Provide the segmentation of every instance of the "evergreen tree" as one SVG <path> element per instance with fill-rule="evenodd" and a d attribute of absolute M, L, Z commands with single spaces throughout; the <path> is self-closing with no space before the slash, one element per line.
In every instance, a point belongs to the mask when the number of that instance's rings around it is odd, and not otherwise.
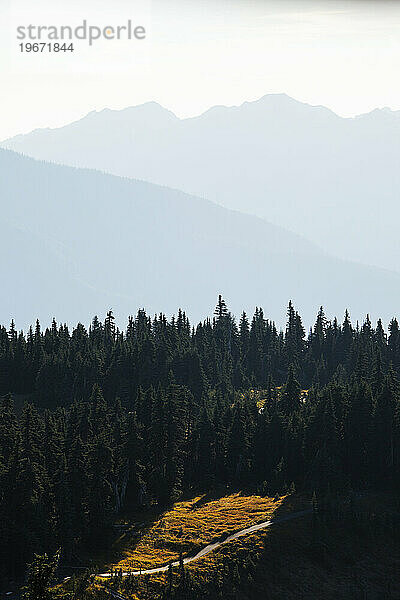
<path fill-rule="evenodd" d="M 288 377 L 282 393 L 282 397 L 280 401 L 280 407 L 283 412 L 287 414 L 292 413 L 300 408 L 300 393 L 301 389 L 299 384 L 295 377 L 295 373 L 293 365 L 290 365 L 288 372 Z"/>
<path fill-rule="evenodd" d="M 51 600 L 55 597 L 53 593 L 50 589 L 52 583 L 57 569 L 60 558 L 60 551 L 59 551 L 50 559 L 45 553 L 43 556 L 35 555 L 34 559 L 29 568 L 27 585 L 24 592 L 24 600 Z"/>

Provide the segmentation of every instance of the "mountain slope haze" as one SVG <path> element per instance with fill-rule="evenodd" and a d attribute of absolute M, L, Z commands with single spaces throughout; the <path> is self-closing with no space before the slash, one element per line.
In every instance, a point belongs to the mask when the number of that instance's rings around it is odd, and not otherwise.
<path fill-rule="evenodd" d="M 269 221 L 303 235 L 331 253 L 343 258 L 396 270 L 400 269 L 400 240 L 397 234 L 397 223 L 400 217 L 399 195 L 400 189 L 400 113 L 384 109 L 354 118 L 341 118 L 326 108 L 299 103 L 285 95 L 269 95 L 255 102 L 248 102 L 239 107 L 214 107 L 199 117 L 181 120 L 154 102 L 120 111 L 105 110 L 91 113 L 79 121 L 58 129 L 37 131 L 5 141 L 5 147 L 39 158 L 74 166 L 94 168 L 118 175 L 141 179 L 178 189 L 206 198 L 228 207 L 260 216 Z"/>
<path fill-rule="evenodd" d="M 143 306 L 151 313 L 163 310 L 172 315 L 180 307 L 186 309 L 191 319 L 198 320 L 211 313 L 217 294 L 224 293 L 234 314 L 245 308 L 251 313 L 257 305 L 264 308 L 267 316 L 283 323 L 288 300 L 292 298 L 308 323 L 312 321 L 319 306 L 324 304 L 329 314 L 342 315 L 346 307 L 351 308 L 353 317 L 362 318 L 371 304 L 386 321 L 398 310 L 397 299 L 400 295 L 400 275 L 332 258 L 304 239 L 255 217 L 226 209 L 208 201 L 166 188 L 85 170 L 47 164 L 0 149 L 1 247 L 0 273 L 5 286 L 0 301 L 3 322 L 15 317 L 18 326 L 25 326 L 38 317 L 46 323 L 52 315 L 61 320 L 87 322 L 94 313 L 104 314 L 111 306 L 123 320 Z"/>

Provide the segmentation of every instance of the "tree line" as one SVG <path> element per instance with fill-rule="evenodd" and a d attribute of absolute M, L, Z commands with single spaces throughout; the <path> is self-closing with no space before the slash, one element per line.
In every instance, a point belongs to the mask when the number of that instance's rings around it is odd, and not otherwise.
<path fill-rule="evenodd" d="M 0 328 L 0 556 L 0 577 L 3 581 L 20 576 L 35 553 L 54 553 L 62 547 L 62 560 L 77 561 L 81 550 L 109 544 L 113 520 L 122 510 L 158 504 L 162 508 L 186 494 L 222 488 L 251 489 L 265 495 L 292 489 L 320 492 L 372 488 L 398 489 L 400 478 L 400 333 L 397 319 L 391 321 L 387 334 L 380 320 L 374 327 L 368 317 L 362 325 L 353 326 L 347 311 L 342 323 L 328 321 L 321 307 L 312 330 L 306 335 L 300 316 L 289 303 L 286 329 L 280 332 L 259 308 L 250 321 L 244 312 L 237 324 L 220 296 L 214 317 L 192 328 L 184 311 L 169 320 L 163 314 L 152 319 L 142 310 L 129 320 L 125 331 L 118 330 L 111 310 L 103 323 L 96 317 L 88 330 L 80 323 L 72 330 L 56 323 L 42 332 L 39 322 L 26 334 L 17 332 L 14 325 Z"/>

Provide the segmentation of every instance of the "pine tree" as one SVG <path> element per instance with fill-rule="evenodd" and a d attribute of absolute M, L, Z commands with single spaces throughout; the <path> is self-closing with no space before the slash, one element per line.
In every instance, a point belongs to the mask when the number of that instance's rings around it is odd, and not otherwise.
<path fill-rule="evenodd" d="M 293 365 L 290 365 L 288 372 L 288 377 L 282 393 L 282 396 L 279 405 L 281 410 L 286 414 L 290 414 L 299 409 L 300 407 L 300 393 L 301 389 L 299 384 L 295 377 L 295 373 Z"/>
<path fill-rule="evenodd" d="M 225 301 L 222 297 L 222 295 L 219 295 L 218 302 L 214 312 L 214 314 L 217 320 L 219 320 L 227 316 L 228 313 Z"/>
<path fill-rule="evenodd" d="M 36 554 L 35 557 L 29 568 L 27 585 L 26 585 L 23 596 L 24 600 L 52 600 L 55 596 L 50 587 L 53 582 L 60 558 L 61 552 L 60 549 L 51 559 L 45 554 L 41 556 Z"/>

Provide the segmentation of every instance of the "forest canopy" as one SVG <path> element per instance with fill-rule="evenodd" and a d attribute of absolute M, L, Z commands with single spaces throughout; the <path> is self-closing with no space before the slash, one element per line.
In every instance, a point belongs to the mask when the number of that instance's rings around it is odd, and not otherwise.
<path fill-rule="evenodd" d="M 164 507 L 190 492 L 202 492 L 218 488 L 251 489 L 261 494 L 273 494 L 294 488 L 308 493 L 357 489 L 398 489 L 400 478 L 400 334 L 398 321 L 393 318 L 386 333 L 381 320 L 374 326 L 368 317 L 362 325 L 353 326 L 347 311 L 342 323 L 327 320 L 322 307 L 308 336 L 293 305 L 289 303 L 286 329 L 280 332 L 258 307 L 250 320 L 244 312 L 237 323 L 220 296 L 213 318 L 192 327 L 183 311 L 169 320 L 162 314 L 150 319 L 143 309 L 120 331 L 110 310 L 103 323 L 95 316 L 88 330 L 80 323 L 72 330 L 55 322 L 43 332 L 39 322 L 25 334 L 10 326 L 0 328 L 0 551 L 4 559 L 0 565 L 0 578 L 19 576 L 35 553 L 55 553 L 61 546 L 63 558 L 71 559 L 80 547 L 106 544 L 114 519 L 126 508 Z"/>

